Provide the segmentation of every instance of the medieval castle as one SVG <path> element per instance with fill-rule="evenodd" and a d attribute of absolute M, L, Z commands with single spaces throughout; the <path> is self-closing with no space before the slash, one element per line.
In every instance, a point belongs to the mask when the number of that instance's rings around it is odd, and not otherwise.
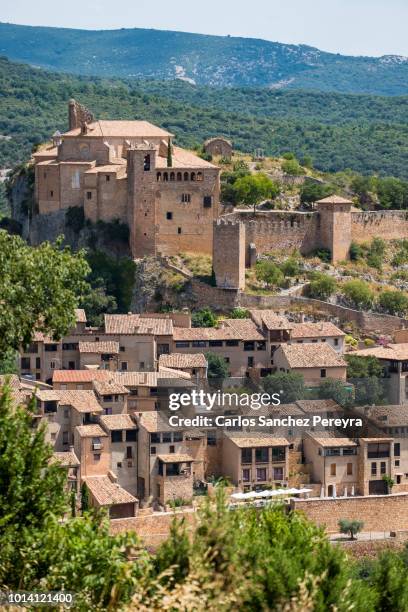
<path fill-rule="evenodd" d="M 375 236 L 391 239 L 408 238 L 408 214 L 404 211 L 363 212 L 353 209 L 351 201 L 333 195 L 318 202 L 314 212 L 272 211 L 254 213 L 241 210 L 226 214 L 220 212 L 220 169 L 215 165 L 186 150 L 172 145 L 173 134 L 145 121 L 114 121 L 96 120 L 85 107 L 72 100 L 69 104 L 69 132 L 54 134 L 53 145 L 34 154 L 35 172 L 35 197 L 40 218 L 45 215 L 50 216 L 73 207 L 83 207 L 85 219 L 93 222 L 119 220 L 129 226 L 130 248 L 133 257 L 138 258 L 147 255 L 174 255 L 184 251 L 212 254 L 214 273 L 218 286 L 228 289 L 243 290 L 245 282 L 245 267 L 254 263 L 258 254 L 280 249 L 297 249 L 304 254 L 326 247 L 331 253 L 333 262 L 347 259 L 351 242 L 364 242 Z M 213 139 L 205 143 L 207 148 L 229 156 L 232 150 L 231 143 L 223 139 Z"/>

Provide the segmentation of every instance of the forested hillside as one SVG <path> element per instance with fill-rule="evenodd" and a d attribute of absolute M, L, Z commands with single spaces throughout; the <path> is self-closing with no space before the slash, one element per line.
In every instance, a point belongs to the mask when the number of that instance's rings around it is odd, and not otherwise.
<path fill-rule="evenodd" d="M 267 155 L 279 155 L 286 151 L 293 151 L 301 161 L 306 155 L 311 157 L 316 168 L 326 171 L 335 171 L 351 168 L 363 174 L 380 174 L 408 178 L 408 97 L 385 97 L 316 93 L 198 87 L 180 82 L 169 82 L 122 80 L 81 77 L 51 73 L 0 58 L 0 167 L 9 167 L 28 158 L 32 147 L 50 137 L 57 128 L 62 131 L 67 128 L 67 101 L 72 96 L 92 109 L 98 118 L 113 119 L 146 119 L 175 132 L 179 145 L 194 147 L 212 135 L 223 134 L 232 139 L 236 149 L 249 152 L 261 147 Z"/>
<path fill-rule="evenodd" d="M 0 23 L 0 53 L 12 59 L 55 70 L 85 75 L 112 76 L 139 78 L 169 79 L 182 78 L 200 85 L 307 89 L 353 93 L 369 93 L 387 95 L 408 94 L 408 59 L 400 56 L 366 57 L 354 57 L 325 52 L 307 45 L 292 45 L 256 39 L 135 28 L 129 29 L 98 31 L 18 25 Z"/>

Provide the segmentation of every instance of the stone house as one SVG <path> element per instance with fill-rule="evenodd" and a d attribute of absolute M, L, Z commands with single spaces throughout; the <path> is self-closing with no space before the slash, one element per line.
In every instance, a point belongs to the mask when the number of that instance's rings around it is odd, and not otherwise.
<path fill-rule="evenodd" d="M 289 476 L 289 442 L 284 438 L 279 438 L 275 436 L 258 432 L 224 432 L 222 447 L 222 472 L 233 484 L 244 491 L 255 490 L 274 487 L 278 488 L 286 484 Z"/>
<path fill-rule="evenodd" d="M 283 372 L 295 372 L 302 375 L 306 384 L 313 385 L 319 385 L 324 379 L 328 378 L 346 381 L 346 372 L 347 366 L 344 360 L 332 347 L 327 344 L 321 344 L 306 343 L 304 344 L 282 344 L 276 351 L 274 355 L 274 362 L 278 371 Z"/>
<path fill-rule="evenodd" d="M 398 344 L 389 344 L 386 346 L 379 346 L 358 351 L 352 354 L 360 356 L 371 356 L 376 357 L 384 368 L 386 377 L 389 381 L 388 390 L 388 401 L 392 404 L 404 404 L 408 402 L 408 343 L 402 343 Z"/>
<path fill-rule="evenodd" d="M 233 149 L 231 141 L 223 137 L 216 137 L 208 139 L 204 143 L 204 151 L 209 154 L 213 156 L 219 156 L 229 160 L 231 159 L 233 153 Z"/>
<path fill-rule="evenodd" d="M 116 475 L 118 484 L 133 495 L 137 495 L 137 475 L 138 471 L 137 464 L 137 425 L 130 415 L 126 414 L 110 415 L 103 415 L 99 417 L 99 423 L 110 437 L 110 471 Z"/>

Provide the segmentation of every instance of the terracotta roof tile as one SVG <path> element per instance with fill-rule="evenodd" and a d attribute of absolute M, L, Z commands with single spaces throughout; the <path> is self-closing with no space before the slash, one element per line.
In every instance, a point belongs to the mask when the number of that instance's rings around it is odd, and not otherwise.
<path fill-rule="evenodd" d="M 110 138 L 108 137 L 139 138 L 160 137 L 167 138 L 173 134 L 146 121 L 116 120 L 98 120 L 88 124 L 86 137 L 101 137 Z M 63 137 L 79 136 L 81 133 L 81 128 L 77 128 L 64 133 Z"/>
<path fill-rule="evenodd" d="M 95 413 L 102 412 L 102 408 L 98 402 L 94 392 L 90 390 L 55 390 L 51 392 L 60 405 L 72 406 L 77 411 L 83 413 L 91 412 Z M 39 399 L 43 399 L 43 394 L 50 394 L 50 391 L 42 391 L 36 393 L 41 394 Z"/>
<path fill-rule="evenodd" d="M 93 387 L 95 391 L 98 395 L 115 395 L 128 394 L 129 392 L 127 388 L 123 385 L 115 381 L 93 381 Z"/>
<path fill-rule="evenodd" d="M 255 322 L 261 329 L 264 325 L 267 330 L 288 330 L 293 328 L 293 324 L 289 322 L 285 316 L 277 314 L 273 310 L 267 309 L 264 310 L 260 309 L 250 309 L 249 313 L 254 322 Z"/>
<path fill-rule="evenodd" d="M 317 204 L 321 203 L 326 204 L 348 204 L 352 205 L 353 203 L 352 201 L 336 195 L 332 195 L 325 198 L 321 199 L 317 201 Z"/>
<path fill-rule="evenodd" d="M 157 335 L 167 335 L 171 336 L 173 332 L 173 323 L 171 319 L 161 318 L 152 318 L 142 317 L 137 314 L 118 315 L 110 314 L 105 314 L 105 333 L 110 335 L 113 334 L 140 335 L 148 335 L 152 334 Z"/>
<path fill-rule="evenodd" d="M 169 354 L 164 354 L 160 355 L 159 360 L 159 366 L 174 368 L 192 368 L 199 367 L 203 368 L 207 367 L 207 361 L 204 354 L 200 353 L 188 354 L 174 353 Z"/>
<path fill-rule="evenodd" d="M 284 446 L 288 446 L 289 442 L 284 438 L 277 438 L 265 433 L 261 433 L 251 432 L 251 434 L 245 433 L 240 434 L 236 433 L 232 434 L 228 434 L 224 432 L 224 435 L 230 439 L 235 445 L 241 448 L 261 447 Z"/>
<path fill-rule="evenodd" d="M 291 335 L 291 339 L 330 337 L 338 337 L 345 336 L 344 332 L 331 322 L 326 322 L 312 323 L 306 322 L 308 323 L 295 323 L 292 328 Z"/>
<path fill-rule="evenodd" d="M 175 430 L 180 430 L 183 428 L 176 428 L 169 425 L 168 419 L 165 414 L 165 413 L 153 411 L 145 412 L 139 414 L 137 418 L 139 423 L 141 427 L 144 427 L 147 431 L 152 433 L 157 432 L 165 432 Z"/>
<path fill-rule="evenodd" d="M 101 381 L 105 381 L 109 379 L 112 373 L 106 370 L 54 370 L 53 375 L 53 384 L 58 383 L 81 383 L 92 382 L 96 380 Z"/>
<path fill-rule="evenodd" d="M 175 454 L 163 454 L 157 455 L 158 459 L 166 463 L 188 462 L 192 462 L 195 460 L 190 456 L 191 455 L 179 453 L 181 454 L 177 454 L 173 453 Z"/>
<path fill-rule="evenodd" d="M 110 354 L 119 354 L 119 343 L 115 341 L 101 341 L 97 342 L 79 342 L 79 353 L 87 353 Z"/>
<path fill-rule="evenodd" d="M 352 353 L 355 355 L 362 356 L 372 356 L 376 357 L 380 359 L 401 361 L 408 360 L 408 343 L 400 343 L 398 344 L 390 344 L 386 346 L 379 346 L 371 348 L 360 350 Z"/>
<path fill-rule="evenodd" d="M 52 460 L 60 462 L 63 467 L 75 467 L 80 465 L 80 462 L 73 450 L 62 452 L 54 452 Z"/>
<path fill-rule="evenodd" d="M 100 506 L 109 506 L 118 504 L 131 503 L 137 502 L 137 499 L 118 484 L 111 481 L 108 476 L 97 476 L 85 478 L 85 481 L 93 497 Z"/>
<path fill-rule="evenodd" d="M 137 426 L 129 414 L 119 414 L 117 415 L 104 415 L 99 418 L 100 422 L 106 429 L 111 430 L 117 430 L 121 429 L 124 430 L 137 429 Z"/>
<path fill-rule="evenodd" d="M 96 424 L 90 424 L 88 425 L 77 426 L 76 429 L 80 437 L 107 437 L 107 433 L 102 429 L 100 425 Z"/>
<path fill-rule="evenodd" d="M 283 354 L 290 368 L 314 368 L 337 367 L 346 367 L 346 363 L 342 357 L 338 355 L 334 349 L 327 344 L 319 344 L 308 343 L 304 344 L 294 344 L 292 345 L 282 344 L 276 352 L 276 359 L 279 351 Z"/>

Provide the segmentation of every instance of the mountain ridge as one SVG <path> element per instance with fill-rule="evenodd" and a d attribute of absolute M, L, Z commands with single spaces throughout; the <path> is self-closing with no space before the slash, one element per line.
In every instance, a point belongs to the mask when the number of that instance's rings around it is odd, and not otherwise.
<path fill-rule="evenodd" d="M 0 22 L 0 54 L 11 59 L 52 70 L 90 76 L 169 80 L 179 79 L 193 84 L 217 87 L 262 87 L 274 89 L 302 89 L 348 93 L 363 93 L 383 95 L 402 95 L 408 93 L 408 58 L 397 55 L 385 55 L 377 58 L 365 56 L 349 56 L 322 51 L 312 46 L 281 43 L 255 38 L 220 36 L 165 30 L 134 28 L 124 28 L 117 30 L 92 30 L 18 25 Z"/>

